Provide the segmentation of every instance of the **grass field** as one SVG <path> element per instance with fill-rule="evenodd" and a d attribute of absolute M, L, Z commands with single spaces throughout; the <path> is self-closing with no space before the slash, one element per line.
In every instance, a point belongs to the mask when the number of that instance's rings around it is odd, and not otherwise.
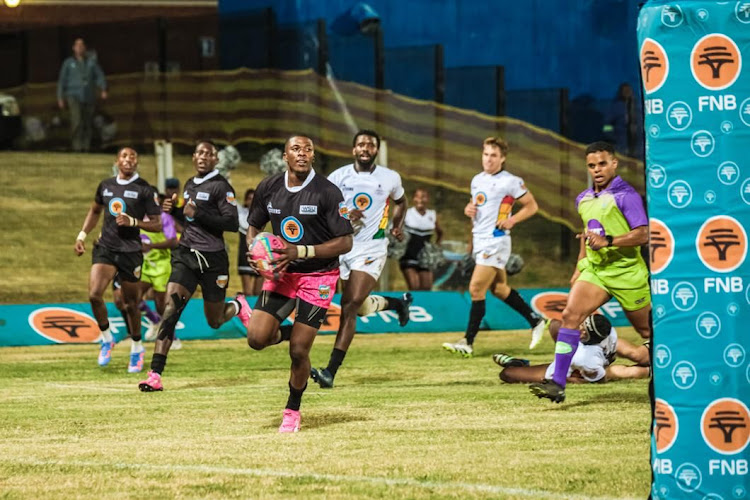
<path fill-rule="evenodd" d="M 127 343 L 115 349 L 110 366 L 96 367 L 97 346 L 85 345 L 3 349 L 0 358 L 4 389 L 0 397 L 0 499 L 51 498 L 399 498 L 574 499 L 645 498 L 649 489 L 648 433 L 649 419 L 646 381 L 571 386 L 567 402 L 559 406 L 531 396 L 525 386 L 501 384 L 489 355 L 498 350 L 524 355 L 528 332 L 481 332 L 475 359 L 462 359 L 439 349 L 442 342 L 455 339 L 457 334 L 361 335 L 356 339 L 332 390 L 323 390 L 311 382 L 303 399 L 301 433 L 279 436 L 277 430 L 286 401 L 289 359 L 284 345 L 254 353 L 240 340 L 185 342 L 183 350 L 172 353 L 164 375 L 164 393 L 139 393 L 137 383 L 144 375 L 126 373 Z M 326 364 L 333 336 L 318 337 L 311 356 L 315 365 Z M 552 358 L 552 342 L 547 339 L 530 359 L 543 363 Z M 621 336 L 634 340 L 632 329 L 622 329 Z"/>

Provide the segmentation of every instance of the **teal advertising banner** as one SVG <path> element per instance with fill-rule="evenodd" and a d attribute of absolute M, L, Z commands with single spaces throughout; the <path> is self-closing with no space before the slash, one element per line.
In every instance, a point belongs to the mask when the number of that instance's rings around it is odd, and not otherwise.
<path fill-rule="evenodd" d="M 647 1 L 638 18 L 638 34 L 645 113 L 647 192 L 650 221 L 653 318 L 655 412 L 651 446 L 653 478 L 652 497 L 660 499 L 740 499 L 748 497 L 748 443 L 750 439 L 750 367 L 747 356 L 750 345 L 750 267 L 747 262 L 748 230 L 750 223 L 750 57 L 750 1 Z"/>
<path fill-rule="evenodd" d="M 99 342 L 99 331 L 88 304 L 0 305 L 0 346 L 23 346 Z M 470 295 L 457 292 L 414 292 L 414 302 L 410 309 L 410 323 L 405 327 L 400 329 L 396 313 L 392 311 L 379 312 L 357 319 L 357 332 L 366 334 L 393 332 L 408 333 L 461 332 L 465 330 L 470 308 Z M 243 338 L 246 332 L 237 318 L 215 330 L 209 327 L 204 317 L 202 299 L 190 300 L 176 328 L 177 336 L 184 340 L 228 338 Z M 528 325 L 522 317 L 501 301 L 491 296 L 487 300 L 487 314 L 482 324 L 482 329 L 501 330 L 527 329 Z M 538 312 L 546 316 L 559 318 L 567 299 L 567 289 L 526 289 L 519 292 Z M 340 295 L 336 295 L 321 332 L 325 334 L 334 334 L 338 329 L 340 313 Z M 112 332 L 119 341 L 128 335 L 123 318 L 113 304 L 107 304 Z M 628 324 L 617 301 L 613 301 L 602 307 L 602 312 L 607 315 L 615 326 L 624 326 Z M 142 317 L 142 327 L 144 331 L 150 324 L 148 318 Z M 249 298 L 249 304 L 254 305 L 254 299 Z"/>

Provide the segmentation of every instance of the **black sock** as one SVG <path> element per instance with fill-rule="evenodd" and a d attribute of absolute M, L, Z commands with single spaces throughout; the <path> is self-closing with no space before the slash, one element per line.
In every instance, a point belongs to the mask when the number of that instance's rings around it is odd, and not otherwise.
<path fill-rule="evenodd" d="M 301 403 L 301 399 L 304 392 L 306 390 L 307 384 L 301 389 L 295 389 L 289 382 L 289 389 L 290 393 L 286 407 L 288 409 L 299 411 Z"/>
<path fill-rule="evenodd" d="M 328 365 L 325 370 L 329 371 L 333 377 L 342 363 L 346 355 L 346 351 L 334 348 L 331 354 Z"/>
<path fill-rule="evenodd" d="M 403 305 L 403 303 L 402 299 L 389 297 L 384 297 L 386 300 L 386 306 L 385 310 L 393 310 L 397 311 L 401 309 Z"/>
<path fill-rule="evenodd" d="M 465 336 L 466 340 L 469 345 L 472 345 L 477 334 L 482 320 L 486 311 L 486 300 L 481 300 L 479 301 L 472 301 L 469 320 Z"/>
<path fill-rule="evenodd" d="M 531 309 L 531 308 L 518 293 L 515 289 L 511 289 L 510 293 L 504 302 L 524 317 L 532 328 L 537 325 L 537 324 L 542 317 Z"/>
<path fill-rule="evenodd" d="M 167 356 L 162 354 L 155 353 L 152 358 L 151 365 L 151 371 L 161 375 L 164 369 L 166 364 Z"/>

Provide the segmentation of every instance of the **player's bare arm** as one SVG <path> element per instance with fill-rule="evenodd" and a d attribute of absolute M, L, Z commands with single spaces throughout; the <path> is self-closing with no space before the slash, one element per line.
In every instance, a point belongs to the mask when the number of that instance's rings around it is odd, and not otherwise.
<path fill-rule="evenodd" d="M 630 247 L 637 247 L 648 243 L 649 234 L 647 226 L 639 226 L 622 235 L 613 236 L 611 245 L 606 237 L 591 231 L 586 231 L 586 237 L 588 244 L 591 249 L 596 251 L 607 246 Z"/>
<path fill-rule="evenodd" d="M 104 206 L 92 201 L 92 204 L 85 218 L 83 226 L 76 239 L 74 250 L 77 256 L 81 256 L 85 251 L 85 244 L 84 244 L 86 237 L 96 226 L 103 210 Z"/>
<path fill-rule="evenodd" d="M 499 221 L 497 225 L 497 229 L 505 229 L 510 230 L 518 223 L 526 220 L 534 215 L 538 210 L 538 205 L 533 195 L 530 191 L 528 191 L 516 200 L 522 207 L 516 213 L 504 220 Z"/>
<path fill-rule="evenodd" d="M 398 241 L 402 241 L 404 237 L 403 232 L 403 226 L 408 205 L 405 195 L 398 200 L 394 201 L 395 205 L 393 219 L 393 228 L 391 229 L 391 233 Z"/>

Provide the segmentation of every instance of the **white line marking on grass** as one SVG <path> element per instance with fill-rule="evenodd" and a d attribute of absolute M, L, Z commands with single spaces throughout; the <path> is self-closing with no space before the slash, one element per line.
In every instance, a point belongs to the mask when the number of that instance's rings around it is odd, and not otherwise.
<path fill-rule="evenodd" d="M 632 497 L 619 497 L 580 495 L 559 492 L 471 483 L 444 481 L 424 481 L 408 478 L 394 478 L 331 474 L 303 473 L 265 469 L 221 467 L 217 466 L 199 465 L 137 464 L 79 461 L 14 460 L 13 460 L 9 463 L 42 466 L 57 465 L 67 467 L 71 466 L 78 467 L 125 469 L 134 469 L 148 471 L 185 472 L 263 477 L 273 477 L 349 483 L 368 483 L 376 485 L 395 486 L 406 486 L 433 489 L 461 490 L 495 494 L 523 496 L 521 497 L 569 500 L 637 500 Z"/>
<path fill-rule="evenodd" d="M 49 387 L 61 389 L 65 389 L 84 390 L 95 392 L 136 392 L 129 388 L 121 387 L 117 387 L 102 385 L 69 384 L 55 383 L 48 383 L 44 384 Z"/>

